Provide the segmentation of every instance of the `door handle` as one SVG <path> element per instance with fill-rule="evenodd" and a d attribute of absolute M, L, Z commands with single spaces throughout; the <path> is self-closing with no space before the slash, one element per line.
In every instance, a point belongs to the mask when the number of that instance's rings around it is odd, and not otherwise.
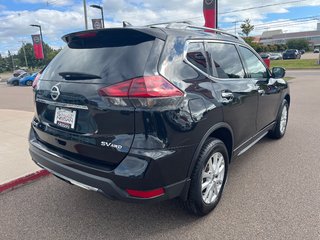
<path fill-rule="evenodd" d="M 231 92 L 222 92 L 221 94 L 222 98 L 229 99 L 233 99 L 234 97 L 233 93 Z"/>
<path fill-rule="evenodd" d="M 224 103 L 228 103 L 232 101 L 233 101 L 234 97 L 233 93 L 229 91 L 223 91 L 222 93 L 221 91 L 222 102 Z"/>

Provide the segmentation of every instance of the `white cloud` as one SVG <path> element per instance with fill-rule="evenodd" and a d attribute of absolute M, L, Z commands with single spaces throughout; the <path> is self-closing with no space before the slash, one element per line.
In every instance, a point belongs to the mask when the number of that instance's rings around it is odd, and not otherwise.
<path fill-rule="evenodd" d="M 74 3 L 73 0 L 16 0 L 16 2 L 26 3 L 33 4 L 37 4 L 42 3 L 48 5 L 65 6 L 70 5 Z"/>
<path fill-rule="evenodd" d="M 45 41 L 51 45 L 59 48 L 63 43 L 61 39 L 62 35 L 69 32 L 83 30 L 84 26 L 83 10 L 82 1 L 66 0 L 48 0 L 49 4 L 48 6 L 46 0 L 14 0 L 26 5 L 26 10 L 30 4 L 37 4 L 43 8 L 31 11 L 9 11 L 0 5 L 0 53 L 5 55 L 8 49 L 14 51 L 21 46 L 20 40 L 31 42 L 30 34 L 35 34 L 38 30 L 28 25 L 33 24 L 40 24 L 42 27 Z M 88 9 L 88 23 L 91 28 L 90 18 L 100 18 L 100 11 L 89 7 L 90 4 L 98 4 L 102 2 L 104 8 L 105 18 L 109 20 L 104 23 L 108 27 L 121 26 L 121 22 L 125 20 L 135 25 L 145 25 L 151 23 L 182 19 L 190 19 L 201 25 L 203 24 L 202 9 L 202 0 L 174 0 L 168 1 L 150 0 L 146 1 L 140 0 L 87 0 Z M 231 26 L 233 21 L 242 21 L 249 17 L 254 25 L 264 24 L 268 13 L 285 13 L 289 11 L 291 7 L 304 6 L 320 6 L 319 0 L 314 0 L 304 1 L 302 0 L 298 3 L 292 3 L 284 5 L 272 6 L 257 10 L 242 11 L 225 14 L 220 15 L 220 21 L 227 23 Z M 223 13 L 232 11 L 261 5 L 283 3 L 283 0 L 272 0 L 265 2 L 253 0 L 224 0 L 219 2 L 219 12 Z M 304 25 L 290 25 L 294 22 L 287 22 L 287 26 L 275 27 L 277 25 L 270 25 L 270 29 L 276 29 L 281 28 L 287 31 L 298 31 L 315 29 L 315 22 L 308 22 Z M 258 28 L 254 32 L 258 34 L 265 29 Z M 237 24 L 239 29 L 240 23 Z M 229 30 L 233 31 L 233 27 Z"/>

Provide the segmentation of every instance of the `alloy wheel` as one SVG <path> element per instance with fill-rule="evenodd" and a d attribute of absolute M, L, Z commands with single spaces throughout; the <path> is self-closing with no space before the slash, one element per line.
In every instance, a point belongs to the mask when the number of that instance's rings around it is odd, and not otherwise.
<path fill-rule="evenodd" d="M 207 204 L 210 204 L 214 202 L 218 197 L 223 184 L 224 179 L 225 175 L 225 160 L 223 155 L 219 152 L 215 152 L 208 160 L 202 172 L 202 188 L 201 186 L 202 193 L 202 197 L 203 201 Z"/>

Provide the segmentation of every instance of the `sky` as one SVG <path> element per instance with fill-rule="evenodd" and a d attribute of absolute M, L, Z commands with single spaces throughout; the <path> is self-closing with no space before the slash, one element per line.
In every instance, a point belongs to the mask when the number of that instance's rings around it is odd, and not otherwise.
<path fill-rule="evenodd" d="M 40 24 L 42 28 L 44 41 L 54 48 L 59 48 L 64 46 L 64 42 L 60 38 L 65 34 L 72 32 L 84 30 L 83 0 L 0 0 L 0 54 L 6 56 L 9 50 L 15 54 L 21 46 L 22 42 L 31 42 L 31 34 L 38 34 L 38 28 L 28 26 L 31 24 Z M 251 35 L 258 35 L 265 31 L 270 30 L 281 29 L 285 32 L 294 32 L 301 31 L 316 30 L 317 22 L 320 22 L 320 0 L 302 0 L 298 1 L 290 0 L 271 0 L 267 1 L 255 0 L 218 0 L 219 6 L 219 27 L 232 33 L 240 32 L 239 28 L 241 24 L 245 19 L 249 18 L 256 27 Z M 203 0 L 167 0 L 169 1 L 151 0 L 146 1 L 138 0 L 87 0 L 88 22 L 90 28 L 92 28 L 91 19 L 96 18 L 100 18 L 100 10 L 89 7 L 89 5 L 94 4 L 102 5 L 104 9 L 105 21 L 105 27 L 122 27 L 122 21 L 127 21 L 137 26 L 160 22 L 180 20 L 189 20 L 200 26 L 204 24 L 202 12 Z M 260 7 L 267 5 L 269 7 Z"/>

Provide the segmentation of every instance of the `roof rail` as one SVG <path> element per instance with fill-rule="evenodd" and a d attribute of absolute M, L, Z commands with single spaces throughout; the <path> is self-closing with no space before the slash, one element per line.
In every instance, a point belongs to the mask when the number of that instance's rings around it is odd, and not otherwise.
<path fill-rule="evenodd" d="M 219 29 L 213 28 L 204 27 L 192 25 L 188 25 L 184 27 L 186 28 L 190 28 L 197 29 L 206 30 L 213 31 L 217 33 L 227 35 L 235 38 L 239 40 L 244 40 L 238 36 L 227 32 Z"/>
<path fill-rule="evenodd" d="M 188 29 L 187 28 L 204 30 L 213 31 L 217 33 L 227 35 L 235 38 L 242 41 L 244 40 L 242 38 L 238 36 L 227 32 L 219 29 L 213 28 L 204 27 L 193 25 L 192 26 L 192 22 L 188 21 L 171 21 L 169 22 L 156 23 L 154 24 L 146 25 L 146 27 L 155 27 L 161 25 L 167 25 L 166 28 L 174 28 L 173 25 L 176 24 L 184 24 L 186 25 L 180 28 L 184 29 Z"/>
<path fill-rule="evenodd" d="M 146 27 L 154 27 L 160 25 L 165 25 L 170 26 L 168 25 L 179 23 L 191 25 L 191 22 L 189 21 L 168 21 L 170 22 L 165 22 L 157 23 L 146 25 Z"/>

